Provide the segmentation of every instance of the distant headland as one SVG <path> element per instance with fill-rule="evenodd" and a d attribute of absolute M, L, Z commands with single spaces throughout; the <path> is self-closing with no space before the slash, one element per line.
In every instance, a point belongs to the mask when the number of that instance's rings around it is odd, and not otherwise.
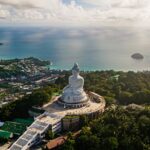
<path fill-rule="evenodd" d="M 5 44 L 0 42 L 0 46 L 4 45 Z"/>
<path fill-rule="evenodd" d="M 144 56 L 142 54 L 138 53 L 135 53 L 130 56 L 134 59 L 141 60 L 139 59 L 144 59 Z"/>

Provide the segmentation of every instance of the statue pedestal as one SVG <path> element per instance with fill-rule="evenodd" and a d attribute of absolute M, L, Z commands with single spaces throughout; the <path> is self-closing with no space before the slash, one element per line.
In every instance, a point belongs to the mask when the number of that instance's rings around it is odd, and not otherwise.
<path fill-rule="evenodd" d="M 72 95 L 68 93 L 67 95 L 67 93 L 63 93 L 61 97 L 60 96 L 59 104 L 63 105 L 65 107 L 74 108 L 78 108 L 88 105 L 89 98 L 85 92 L 80 93 L 82 94 L 74 95 L 76 94 Z"/>

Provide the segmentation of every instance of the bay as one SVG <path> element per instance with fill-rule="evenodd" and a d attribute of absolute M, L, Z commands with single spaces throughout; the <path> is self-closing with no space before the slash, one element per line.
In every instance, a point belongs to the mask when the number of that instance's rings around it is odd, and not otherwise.
<path fill-rule="evenodd" d="M 45 27 L 0 27 L 0 43 L 4 43 L 0 47 L 0 59 L 10 59 L 14 58 L 35 57 L 42 59 L 51 60 L 55 69 L 70 69 L 74 63 L 74 62 L 78 62 L 82 70 L 111 70 L 109 69 L 127 71 L 131 70 L 136 71 L 150 70 L 150 28 L 134 27 L 110 27 L 88 28 L 71 28 L 63 27 L 65 28 Z M 144 56 L 144 60 L 135 60 L 131 58 L 131 54 L 139 52 Z"/>

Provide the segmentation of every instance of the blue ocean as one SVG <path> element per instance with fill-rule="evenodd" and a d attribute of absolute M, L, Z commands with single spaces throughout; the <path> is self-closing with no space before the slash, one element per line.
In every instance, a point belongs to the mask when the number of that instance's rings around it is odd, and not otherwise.
<path fill-rule="evenodd" d="M 0 43 L 4 43 L 0 47 L 0 59 L 21 58 L 33 56 L 42 59 L 50 60 L 53 64 L 52 67 L 56 69 L 70 69 L 74 62 L 78 62 L 82 70 L 87 70 L 91 71 L 96 70 L 111 70 L 109 69 L 126 71 L 130 70 L 137 71 L 150 70 L 150 28 L 134 27 L 110 27 L 88 28 L 71 28 L 39 27 L 0 27 Z M 137 52 L 142 54 L 145 58 L 142 60 L 136 60 L 130 57 L 132 54 Z"/>

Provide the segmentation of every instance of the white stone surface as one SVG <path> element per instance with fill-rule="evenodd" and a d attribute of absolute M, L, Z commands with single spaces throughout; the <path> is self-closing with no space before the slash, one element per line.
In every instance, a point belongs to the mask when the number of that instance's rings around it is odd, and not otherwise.
<path fill-rule="evenodd" d="M 85 92 L 84 91 L 83 86 L 84 88 L 84 78 L 79 75 L 79 67 L 77 63 L 75 63 L 72 69 L 72 74 L 69 78 L 69 84 L 63 89 L 63 93 L 61 98 L 63 102 L 70 104 L 74 104 L 81 103 L 88 101 L 88 98 Z"/>
<path fill-rule="evenodd" d="M 69 109 L 70 108 L 65 108 L 57 103 L 57 102 L 59 98 L 59 96 L 54 99 L 50 104 L 43 108 L 43 109 L 50 113 L 57 113 L 57 115 L 80 115 L 93 113 L 97 111 L 103 111 L 105 107 L 105 100 L 99 95 L 93 95 L 95 96 L 99 99 L 99 103 L 96 102 L 91 99 L 88 102 L 89 105 L 87 105 L 83 107 L 79 108 L 75 108 Z M 93 92 L 92 94 L 94 94 Z"/>

